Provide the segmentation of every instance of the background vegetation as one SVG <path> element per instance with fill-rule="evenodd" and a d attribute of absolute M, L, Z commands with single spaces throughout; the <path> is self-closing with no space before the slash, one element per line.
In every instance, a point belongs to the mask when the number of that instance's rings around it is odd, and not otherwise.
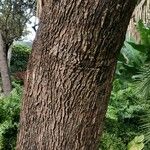
<path fill-rule="evenodd" d="M 149 115 L 150 117 L 149 109 L 150 105 L 149 101 L 150 95 L 150 37 L 150 27 L 145 26 L 140 20 L 137 26 L 138 30 L 140 34 L 141 39 L 139 44 L 137 44 L 131 39 L 126 39 L 126 40 L 119 56 L 115 79 L 113 85 L 113 91 L 112 91 L 109 105 L 106 118 L 103 137 L 101 141 L 101 149 L 104 150 L 127 150 L 125 149 L 132 150 L 142 150 L 144 145 L 144 150 L 150 150 L 150 145 L 148 142 L 150 138 L 150 120 Z M 137 141 L 137 143 L 133 142 L 133 139 Z M 128 144 L 131 140 L 132 142 Z"/>

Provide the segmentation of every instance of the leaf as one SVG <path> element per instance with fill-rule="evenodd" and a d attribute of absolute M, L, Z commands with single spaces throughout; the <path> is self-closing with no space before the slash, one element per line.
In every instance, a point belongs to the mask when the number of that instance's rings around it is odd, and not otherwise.
<path fill-rule="evenodd" d="M 128 42 L 133 48 L 141 52 L 145 52 L 145 50 L 147 47 L 145 45 L 141 44 L 137 44 L 132 42 Z"/>
<path fill-rule="evenodd" d="M 144 142 L 143 144 L 144 140 L 144 135 L 140 135 L 142 136 L 137 136 L 128 144 L 127 149 L 130 150 L 142 150 L 144 147 Z"/>
<path fill-rule="evenodd" d="M 135 143 L 140 143 L 144 141 L 144 135 L 140 135 L 142 136 L 136 136 L 134 139 Z"/>

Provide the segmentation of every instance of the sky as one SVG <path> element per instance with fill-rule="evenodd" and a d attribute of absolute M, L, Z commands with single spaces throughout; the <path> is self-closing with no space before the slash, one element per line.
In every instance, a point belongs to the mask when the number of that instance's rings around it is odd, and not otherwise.
<path fill-rule="evenodd" d="M 29 34 L 27 36 L 23 37 L 23 41 L 33 41 L 35 37 L 35 33 L 36 34 L 32 27 L 33 26 L 38 23 L 38 18 L 34 16 L 30 19 L 30 23 L 27 23 L 27 29 L 29 32 Z"/>

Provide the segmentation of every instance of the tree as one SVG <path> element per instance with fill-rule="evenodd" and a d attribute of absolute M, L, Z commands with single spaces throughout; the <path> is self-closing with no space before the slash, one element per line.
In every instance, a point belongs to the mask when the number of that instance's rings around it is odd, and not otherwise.
<path fill-rule="evenodd" d="M 1 57 L 1 62 L 6 63 L 7 63 L 7 59 L 8 51 L 14 40 L 17 40 L 25 33 L 24 30 L 26 26 L 27 21 L 29 21 L 29 20 L 33 14 L 33 9 L 35 1 L 19 0 L 4 0 L 0 1 L 0 28 L 2 36 L 3 48 L 3 52 L 5 55 L 0 54 L 1 55 L 4 57 Z M 1 80 L 3 81 L 3 90 L 5 95 L 7 95 L 10 93 L 11 89 L 11 84 L 10 80 L 8 64 L 4 64 L 0 66 L 1 70 L 8 70 L 4 72 L 1 72 L 1 77 L 2 77 L 6 78 Z M 4 77 L 9 77 L 7 78 Z M 8 68 L 5 68 L 6 67 Z"/>
<path fill-rule="evenodd" d="M 7 53 L 9 48 L 13 42 L 14 40 L 18 40 L 23 34 L 27 34 L 24 31 L 26 24 L 33 15 L 34 11 L 34 6 L 35 1 L 19 0 L 2 0 L 0 3 L 0 22 L 1 20 L 0 28 L 2 31 L 3 39 L 6 46 L 5 50 L 7 55 Z"/>
<path fill-rule="evenodd" d="M 33 44 L 33 49 L 28 66 L 22 108 L 20 124 L 20 132 L 18 136 L 17 150 L 32 150 L 54 150 L 58 149 L 65 150 L 96 150 L 98 147 L 99 139 L 101 135 L 105 115 L 112 86 L 113 77 L 115 70 L 117 60 L 117 56 L 121 48 L 125 38 L 125 34 L 133 11 L 136 4 L 136 0 L 117 0 L 119 1 L 109 0 L 105 1 L 101 0 L 69 0 L 71 1 L 63 0 L 59 1 L 47 1 L 42 10 L 41 19 L 35 40 Z"/>
<path fill-rule="evenodd" d="M 8 95 L 10 93 L 11 89 L 11 84 L 10 77 L 9 73 L 7 59 L 5 58 L 7 58 L 5 53 L 4 50 L 4 45 L 2 37 L 2 34 L 0 30 L 0 69 L 1 75 L 3 86 L 3 90 L 5 95 Z"/>

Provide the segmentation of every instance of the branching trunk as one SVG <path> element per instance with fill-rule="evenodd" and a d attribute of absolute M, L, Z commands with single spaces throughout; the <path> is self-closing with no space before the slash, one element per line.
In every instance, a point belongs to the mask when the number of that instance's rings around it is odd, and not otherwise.
<path fill-rule="evenodd" d="M 4 49 L 5 48 L 1 33 L 0 31 L 0 70 L 2 83 L 2 87 L 3 91 L 5 96 L 6 94 L 6 96 L 10 94 L 11 90 L 11 84 L 9 70 L 8 66 L 7 59 Z"/>
<path fill-rule="evenodd" d="M 17 150 L 96 150 L 98 147 L 100 137 L 102 133 L 102 128 L 110 94 L 112 87 L 112 82 L 118 54 L 122 46 L 129 21 L 135 6 L 136 0 L 56 0 L 47 0 L 47 4 L 43 6 L 42 10 L 41 20 L 36 38 L 33 45 L 33 49 L 28 68 L 21 114 L 20 127 L 20 132 L 18 136 Z"/>

